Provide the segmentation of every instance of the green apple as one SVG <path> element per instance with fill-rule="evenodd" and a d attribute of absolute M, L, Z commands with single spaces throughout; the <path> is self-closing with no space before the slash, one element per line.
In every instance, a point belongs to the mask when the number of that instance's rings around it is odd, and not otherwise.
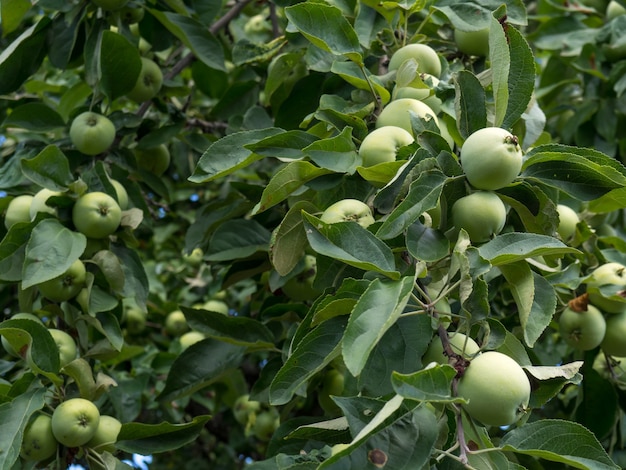
<path fill-rule="evenodd" d="M 398 149 L 414 142 L 414 138 L 409 132 L 402 128 L 394 126 L 384 126 L 373 130 L 364 138 L 359 148 L 359 154 L 362 166 L 369 167 L 381 163 L 395 161 Z"/>
<path fill-rule="evenodd" d="M 483 28 L 483 29 L 471 31 L 463 31 L 459 29 L 454 29 L 454 40 L 457 46 L 458 50 L 464 54 L 472 56 L 485 57 L 489 55 L 489 28 Z"/>
<path fill-rule="evenodd" d="M 150 100 L 156 96 L 161 89 L 163 81 L 163 75 L 159 66 L 152 60 L 142 56 L 141 60 L 142 64 L 140 72 L 135 85 L 131 91 L 126 96 L 135 102 L 140 103 Z"/>
<path fill-rule="evenodd" d="M 476 189 L 489 190 L 497 190 L 510 184 L 519 174 L 522 166 L 523 154 L 517 138 L 507 130 L 497 127 L 487 127 L 476 131 L 467 137 L 461 148 L 461 165 L 469 183 Z"/>
<path fill-rule="evenodd" d="M 119 226 L 121 221 L 121 210 L 120 206 L 114 198 L 103 192 L 96 191 L 87 193 L 82 196 L 75 202 L 72 212 L 72 220 L 76 229 L 89 238 L 99 239 L 107 237 L 115 232 Z"/>
<path fill-rule="evenodd" d="M 235 401 L 232 407 L 232 410 L 235 420 L 243 426 L 247 428 L 261 408 L 261 402 L 254 400 L 250 400 L 250 397 L 247 393 L 238 397 Z"/>
<path fill-rule="evenodd" d="M 51 197 L 60 196 L 63 194 L 57 191 L 53 191 L 46 188 L 43 188 L 34 195 L 30 205 L 29 210 L 30 219 L 34 220 L 37 214 L 40 212 L 48 213 L 53 215 L 57 215 L 57 208 L 47 205 L 47 200 Z"/>
<path fill-rule="evenodd" d="M 330 224 L 341 222 L 355 222 L 365 228 L 375 222 L 372 212 L 369 206 L 360 200 L 352 199 L 343 199 L 332 204 L 324 210 L 320 217 L 320 221 Z"/>
<path fill-rule="evenodd" d="M 531 387 L 528 377 L 520 365 L 510 357 L 497 351 L 488 351 L 476 356 L 465 370 L 458 383 L 458 395 L 469 402 L 462 406 L 472 418 L 485 425 L 498 426 L 504 426 L 514 424 L 527 410 L 530 397 Z"/>
<path fill-rule="evenodd" d="M 1 336 L 0 341 L 5 351 L 12 356 L 18 358 L 22 358 L 19 352 L 14 349 L 9 342 L 5 337 L 6 336 Z M 41 319 L 32 313 L 20 312 L 11 316 L 10 319 L 26 319 L 39 322 L 41 323 Z"/>
<path fill-rule="evenodd" d="M 62 368 L 77 358 L 78 350 L 75 340 L 67 332 L 53 328 L 48 329 L 48 330 L 57 346 L 59 350 L 60 362 L 60 367 Z"/>
<path fill-rule="evenodd" d="M 6 228 L 8 229 L 16 223 L 21 222 L 31 222 L 30 211 L 31 204 L 34 198 L 30 195 L 20 195 L 13 198 L 9 203 L 6 209 L 4 223 Z"/>
<path fill-rule="evenodd" d="M 324 376 L 318 392 L 318 403 L 325 412 L 331 415 L 338 415 L 341 411 L 340 407 L 332 400 L 331 396 L 342 396 L 345 386 L 345 376 L 338 369 L 330 369 Z"/>
<path fill-rule="evenodd" d="M 620 313 L 626 309 L 626 266 L 617 262 L 609 262 L 601 265 L 592 271 L 591 275 L 584 279 L 586 285 L 590 303 L 606 313 Z M 625 298 L 623 302 L 619 297 Z"/>
<path fill-rule="evenodd" d="M 602 350 L 607 355 L 621 357 L 626 356 L 626 311 L 621 312 L 613 315 L 606 316 L 606 333 L 600 345 Z"/>
<path fill-rule="evenodd" d="M 321 292 L 314 288 L 313 285 L 317 271 L 316 257 L 306 253 L 303 262 L 302 270 L 297 274 L 287 280 L 281 289 L 284 294 L 291 299 L 297 301 L 303 301 L 312 300 L 318 297 Z M 298 269 L 300 265 L 295 268 Z"/>
<path fill-rule="evenodd" d="M 20 455 L 24 460 L 36 462 L 46 460 L 51 458 L 57 453 L 58 443 L 55 438 L 52 430 L 51 417 L 45 414 L 40 413 L 31 421 L 25 429 L 20 450 Z"/>
<path fill-rule="evenodd" d="M 134 153 L 136 162 L 138 168 L 152 173 L 158 176 L 162 176 L 169 167 L 171 158 L 169 150 L 165 144 L 162 144 L 155 147 L 144 149 L 135 149 Z"/>
<path fill-rule="evenodd" d="M 388 67 L 389 71 L 397 70 L 403 62 L 409 59 L 414 59 L 418 64 L 418 71 L 430 74 L 439 78 L 442 71 L 441 62 L 439 56 L 433 48 L 427 45 L 415 43 L 417 44 L 409 44 L 400 48 L 391 55 Z"/>
<path fill-rule="evenodd" d="M 230 309 L 227 303 L 221 300 L 215 299 L 210 299 L 203 304 L 202 305 L 202 309 L 227 315 L 229 314 Z"/>
<path fill-rule="evenodd" d="M 505 225 L 507 213 L 505 205 L 495 193 L 488 191 L 477 191 L 457 200 L 453 205 L 451 210 L 453 223 L 457 230 L 464 229 L 468 234 L 471 241 L 476 243 L 480 243 L 488 241 L 495 235 L 501 232 Z"/>
<path fill-rule="evenodd" d="M 453 352 L 469 359 L 480 353 L 480 347 L 472 338 L 462 333 L 456 332 L 451 332 L 447 334 Z M 431 341 L 422 359 L 422 363 L 425 365 L 434 362 L 441 364 L 448 364 L 449 358 L 444 354 L 444 350 L 442 342 L 439 336 L 435 335 Z"/>
<path fill-rule="evenodd" d="M 115 190 L 118 205 L 120 206 L 121 210 L 126 210 L 128 207 L 129 199 L 128 194 L 124 186 L 117 180 L 112 180 L 110 181 L 113 186 Z"/>
<path fill-rule="evenodd" d="M 165 331 L 169 334 L 173 336 L 180 336 L 189 329 L 185 316 L 182 311 L 178 310 L 174 310 L 168 314 L 165 320 Z"/>
<path fill-rule="evenodd" d="M 53 434 L 57 441 L 66 446 L 72 448 L 84 445 L 91 440 L 94 436 L 98 427 L 100 416 L 97 406 L 91 401 L 81 398 L 71 398 L 59 404 L 53 412 L 51 421 Z"/>
<path fill-rule="evenodd" d="M 198 331 L 192 331 L 194 330 L 183 333 L 179 338 L 179 340 L 182 350 L 185 350 L 194 344 L 201 341 L 206 338 L 206 335 Z"/>
<path fill-rule="evenodd" d="M 607 323 L 602 313 L 594 305 L 589 304 L 586 310 L 578 311 L 570 307 L 566 308 L 561 314 L 559 318 L 559 327 L 561 336 L 566 343 L 573 348 L 584 351 L 593 349 L 600 345 L 604 337 L 607 330 Z"/>
<path fill-rule="evenodd" d="M 145 329 L 147 321 L 147 316 L 145 312 L 141 309 L 137 307 L 130 307 L 125 310 L 124 321 L 126 330 L 129 334 L 134 335 L 142 333 Z"/>
<path fill-rule="evenodd" d="M 392 91 L 392 99 L 395 100 L 405 98 L 410 98 L 419 100 L 426 104 L 437 114 L 439 114 L 443 105 L 441 99 L 436 96 L 433 88 L 439 84 L 439 79 L 429 74 L 421 73 L 413 82 L 405 86 L 395 86 Z M 431 83 L 430 87 L 427 83 Z"/>
<path fill-rule="evenodd" d="M 621 4 L 615 0 L 610 0 L 606 8 L 606 22 L 610 21 L 618 16 L 626 14 L 626 8 Z"/>
<path fill-rule="evenodd" d="M 573 237 L 576 231 L 576 226 L 580 220 L 578 213 L 568 206 L 564 204 L 558 204 L 556 209 L 559 217 L 559 222 L 557 228 L 557 232 L 562 240 L 566 241 Z"/>
<path fill-rule="evenodd" d="M 52 279 L 43 282 L 37 285 L 38 289 L 44 297 L 54 302 L 61 302 L 69 300 L 75 297 L 85 285 L 86 279 L 86 269 L 84 263 L 79 259 L 74 261 L 64 273 Z"/>
<path fill-rule="evenodd" d="M 87 155 L 97 155 L 106 151 L 113 143 L 115 139 L 115 127 L 111 120 L 105 116 L 91 111 L 87 111 L 80 114 L 74 118 L 70 126 L 69 135 L 72 144 L 81 152 Z"/>
<path fill-rule="evenodd" d="M 273 407 L 266 410 L 260 411 L 256 416 L 252 425 L 251 431 L 254 436 L 260 440 L 265 442 L 269 441 L 280 424 L 280 417 L 276 408 Z"/>
<path fill-rule="evenodd" d="M 196 247 L 190 253 L 186 253 L 183 255 L 183 259 L 189 266 L 193 267 L 197 267 L 201 265 L 203 260 L 204 254 L 202 248 Z"/>
<path fill-rule="evenodd" d="M 105 452 L 114 453 L 116 449 L 115 446 L 122 424 L 119 420 L 112 416 L 106 415 L 101 415 L 94 435 L 86 444 L 86 446 L 100 452 Z"/>

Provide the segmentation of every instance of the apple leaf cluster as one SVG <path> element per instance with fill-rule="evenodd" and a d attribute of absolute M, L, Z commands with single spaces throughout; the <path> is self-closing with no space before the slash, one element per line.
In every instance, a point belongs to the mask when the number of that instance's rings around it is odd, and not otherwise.
<path fill-rule="evenodd" d="M 65 468 L 72 462 L 91 469 L 118 469 L 132 453 L 154 456 L 151 468 L 341 469 L 558 468 L 616 469 L 626 467 L 624 359 L 626 355 L 626 205 L 625 9 L 622 1 L 590 0 L 575 2 L 468 1 L 360 2 L 87 0 L 74 2 L 12 0 L 0 3 L 0 211 L 5 221 L 0 227 L 0 468 Z"/>

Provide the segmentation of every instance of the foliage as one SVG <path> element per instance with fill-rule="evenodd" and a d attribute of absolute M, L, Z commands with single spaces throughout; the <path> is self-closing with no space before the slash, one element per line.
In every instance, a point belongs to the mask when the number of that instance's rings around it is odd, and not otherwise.
<path fill-rule="evenodd" d="M 587 284 L 595 268 L 609 262 L 626 264 L 624 213 L 626 203 L 625 15 L 606 16 L 607 2 L 504 1 L 390 1 L 242 2 L 132 0 L 122 9 L 108 11 L 87 0 L 10 0 L 0 3 L 0 107 L 2 212 L 16 196 L 51 190 L 48 207 L 1 229 L 0 262 L 3 349 L 0 359 L 0 468 L 34 468 L 19 456 L 24 430 L 33 418 L 76 396 L 86 399 L 123 423 L 113 452 L 58 446 L 57 455 L 39 466 L 64 469 L 72 462 L 95 469 L 128 468 L 122 461 L 134 453 L 154 456 L 150 468 L 275 469 L 561 468 L 608 469 L 626 466 L 625 387 L 619 358 L 605 355 L 599 347 L 576 351 L 561 335 L 558 318 L 567 307 L 584 311 L 589 302 Z M 451 218 L 453 203 L 474 191 L 462 171 L 462 144 L 471 133 L 489 126 L 506 128 L 516 136 L 524 153 L 522 170 L 513 183 L 494 191 L 508 208 L 504 229 L 484 243 L 472 242 Z M 472 360 L 450 349 L 452 332 L 468 334 L 484 350 L 500 351 L 522 365 L 533 389 L 521 421 L 502 427 L 486 427 L 468 415 L 455 386 Z M 407 114 L 414 142 L 397 150 L 397 159 L 363 167 L 358 149 L 399 85 L 429 90 L 440 105 L 436 118 Z M 104 192 L 122 203 L 115 181 L 123 183 L 129 202 L 114 233 L 101 239 L 85 237 L 71 220 L 74 202 L 87 192 Z M 74 118 L 88 109 L 108 117 L 115 126 L 114 144 L 95 156 L 79 152 L 68 131 Z M 387 72 L 388 59 L 405 44 L 425 43 L 438 52 L 442 67 L 438 80 L 419 74 L 419 59 L 405 61 L 396 72 Z M 43 298 L 38 285 L 62 277 L 79 258 L 87 270 L 80 293 L 66 301 Z M 352 221 L 327 223 L 319 219 L 326 208 L 341 199 L 357 199 L 370 205 L 376 222 L 366 227 Z M 142 57 L 153 60 L 162 71 L 162 85 L 154 98 L 139 103 L 129 98 L 140 76 Z M 488 57 L 459 53 L 453 30 L 489 31 Z M 64 367 L 50 328 L 68 331 L 77 343 L 79 355 Z M 558 236 L 557 204 L 573 207 L 580 219 L 571 238 Z M 425 363 L 422 358 L 433 341 L 442 343 L 448 363 Z M 594 286 L 593 292 L 625 304 L 622 286 Z M 182 335 L 189 330 L 202 334 L 193 341 Z M 158 171 L 144 159 L 159 159 Z M 300 295 L 287 295 L 300 282 Z"/>

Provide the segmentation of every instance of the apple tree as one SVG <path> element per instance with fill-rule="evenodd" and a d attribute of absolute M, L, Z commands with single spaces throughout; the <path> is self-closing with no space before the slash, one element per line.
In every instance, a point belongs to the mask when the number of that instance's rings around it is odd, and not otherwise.
<path fill-rule="evenodd" d="M 344 469 L 616 469 L 626 467 L 626 242 L 626 142 L 625 123 L 626 2 L 599 0 L 523 2 L 519 0 L 341 1 L 7 0 L 0 3 L 0 210 L 3 215 L 0 238 L 0 468 L 129 469 L 134 455 L 151 456 L 149 468 Z"/>

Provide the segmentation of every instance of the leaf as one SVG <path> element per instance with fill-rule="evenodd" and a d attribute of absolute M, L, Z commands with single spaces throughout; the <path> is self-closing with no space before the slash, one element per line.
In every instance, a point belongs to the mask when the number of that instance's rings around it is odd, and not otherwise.
<path fill-rule="evenodd" d="M 38 154 L 33 158 L 21 160 L 21 168 L 25 176 L 38 185 L 54 191 L 65 191 L 69 189 L 70 185 L 74 180 L 67 157 L 63 153 L 57 146 L 52 144 L 47 146 Z"/>
<path fill-rule="evenodd" d="M 122 296 L 128 298 L 133 298 L 139 308 L 144 310 L 149 291 L 148 279 L 142 263 L 137 251 L 121 245 L 116 244 L 112 244 L 110 249 L 117 257 L 120 260 L 124 275 L 124 280 Z"/>
<path fill-rule="evenodd" d="M 508 105 L 501 126 L 506 129 L 512 128 L 513 126 L 527 109 L 533 95 L 536 74 L 535 61 L 532 51 L 525 39 L 519 31 L 510 26 L 507 29 L 507 38 L 510 50 L 510 66 L 508 80 Z"/>
<path fill-rule="evenodd" d="M 0 468 L 10 469 L 14 468 L 14 464 L 18 461 L 24 430 L 31 416 L 45 405 L 45 396 L 48 390 L 43 387 L 37 387 L 20 393 L 12 400 L 0 405 L 0 423 L 2 423 L 2 433 L 0 433 L 0 464 Z"/>
<path fill-rule="evenodd" d="M 457 127 L 462 137 L 466 138 L 475 131 L 487 127 L 487 111 L 485 103 L 486 98 L 484 88 L 476 76 L 470 72 L 465 70 L 461 70 L 456 74 L 454 82 L 455 90 L 455 102 L 454 100 Z"/>
<path fill-rule="evenodd" d="M 33 228 L 31 235 L 26 246 L 25 259 L 22 276 L 22 288 L 24 289 L 60 276 L 82 255 L 86 246 L 86 238 L 83 234 L 68 229 L 55 219 L 44 219 Z"/>
<path fill-rule="evenodd" d="M 508 283 L 518 308 L 518 313 L 524 336 L 524 340 L 529 347 L 533 347 L 535 343 L 550 323 L 555 312 L 556 306 L 556 293 L 550 283 L 542 277 L 532 271 L 527 263 L 523 261 L 509 264 L 501 265 L 500 269 Z"/>
<path fill-rule="evenodd" d="M 289 402 L 298 389 L 314 375 L 320 371 L 338 355 L 342 336 L 348 319 L 340 315 L 322 323 L 307 333 L 295 347 L 273 380 L 270 386 L 270 404 L 279 405 Z"/>
<path fill-rule="evenodd" d="M 379 99 L 382 105 L 386 104 L 391 100 L 391 95 L 379 78 L 364 67 L 354 62 L 342 60 L 335 60 L 331 67 L 331 72 L 336 74 L 358 89 L 370 92 L 374 91 Z"/>
<path fill-rule="evenodd" d="M 2 127 L 14 127 L 21 128 L 37 132 L 43 132 L 55 130 L 64 127 L 65 123 L 62 117 L 53 109 L 43 103 L 35 102 L 30 102 L 17 107 L 6 117 L 2 124 Z"/>
<path fill-rule="evenodd" d="M 490 241 L 480 246 L 478 250 L 481 257 L 487 260 L 494 266 L 498 266 L 506 264 L 514 263 L 521 260 L 538 256 L 553 255 L 580 254 L 580 251 L 572 247 L 566 245 L 559 240 L 550 236 L 538 234 L 513 232 L 508 232 L 495 237 Z"/>
<path fill-rule="evenodd" d="M 285 14 L 290 23 L 286 30 L 290 32 L 299 31 L 313 44 L 321 49 L 336 55 L 344 55 L 359 65 L 363 65 L 362 53 L 357 34 L 340 9 L 334 6 L 320 3 L 303 2 L 285 8 Z M 324 25 L 323 29 L 319 25 Z"/>
<path fill-rule="evenodd" d="M 344 361 L 349 371 L 356 377 L 361 374 L 370 354 L 385 333 L 397 320 L 402 313 L 411 295 L 415 281 L 415 277 L 405 277 L 396 281 L 384 281 L 380 279 L 375 279 L 359 299 L 350 315 L 349 320 L 342 343 L 342 353 Z"/>
<path fill-rule="evenodd" d="M 352 139 L 352 128 L 346 126 L 339 135 L 325 139 L 318 140 L 303 148 L 303 153 L 306 155 L 321 168 L 340 173 L 346 173 L 353 174 L 355 170 L 357 159 L 357 155 L 356 148 Z"/>
<path fill-rule="evenodd" d="M 196 57 L 210 68 L 226 72 L 224 53 L 222 45 L 206 26 L 194 19 L 190 17 L 171 12 L 166 12 L 153 9 L 147 9 L 153 15 L 174 35 L 193 52 Z"/>
<path fill-rule="evenodd" d="M 112 32 L 105 29 L 102 33 L 100 49 L 100 86 L 105 95 L 112 101 L 124 95 L 132 90 L 135 85 L 140 73 L 142 67 L 139 52 L 136 47 L 127 39 L 123 35 Z"/>
<path fill-rule="evenodd" d="M 355 222 L 342 222 L 331 224 L 326 224 L 319 219 L 303 211 L 305 232 L 312 248 L 318 253 L 335 259 L 360 269 L 376 271 L 392 279 L 399 279 L 399 274 L 396 269 L 394 256 L 390 248 L 368 231 Z"/>
<path fill-rule="evenodd" d="M 509 96 L 509 73 L 511 64 L 511 60 L 509 48 L 505 34 L 501 25 L 497 19 L 492 17 L 491 19 L 489 33 L 489 57 L 491 62 L 492 80 L 493 95 L 495 108 L 494 126 L 499 127 L 502 125 L 508 108 Z"/>
<path fill-rule="evenodd" d="M 5 0 L 0 5 L 0 18 L 2 18 L 2 36 L 5 37 L 15 30 L 20 26 L 22 20 L 31 7 L 31 2 L 28 0 Z M 2 448 L 1 444 L 0 448 Z"/>
<path fill-rule="evenodd" d="M 26 359 L 29 353 L 32 359 L 31 366 L 35 372 L 44 375 L 54 382 L 56 381 L 60 366 L 59 349 L 47 328 L 41 322 L 28 319 L 10 319 L 0 323 L 0 334 L 5 337 L 14 350 L 18 352 L 23 359 Z"/>
<path fill-rule="evenodd" d="M 271 233 L 264 227 L 254 220 L 244 219 L 235 219 L 224 222 L 214 231 L 209 242 L 209 248 L 205 255 L 205 259 L 212 261 L 222 261 L 238 259 L 247 257 L 259 251 L 268 251 L 271 237 Z"/>
<path fill-rule="evenodd" d="M 428 262 L 435 262 L 441 260 L 449 254 L 450 250 L 450 245 L 449 241 L 441 231 L 426 226 L 417 221 L 408 227 L 406 237 L 406 246 L 408 251 L 415 259 Z"/>
<path fill-rule="evenodd" d="M 229 370 L 238 368 L 245 351 L 245 347 L 227 343 L 212 338 L 208 338 L 192 345 L 181 353 L 172 364 L 163 389 L 156 399 L 162 401 L 171 401 L 183 396 L 188 396 L 218 380 L 221 375 Z"/>
<path fill-rule="evenodd" d="M 214 142 L 201 156 L 192 175 L 188 178 L 190 182 L 198 183 L 202 183 L 223 177 L 249 165 L 253 162 L 261 158 L 258 154 L 254 154 L 246 148 L 246 144 L 255 143 L 267 137 L 283 132 L 281 129 L 273 128 L 258 130 L 246 131 L 230 134 Z"/>
<path fill-rule="evenodd" d="M 144 455 L 151 455 L 157 453 L 167 452 L 178 449 L 196 440 L 204 428 L 206 423 L 210 420 L 210 416 L 204 415 L 194 416 L 193 421 L 182 424 L 172 424 L 167 422 L 163 422 L 158 424 L 130 423 L 123 424 L 116 443 L 116 447 L 126 452 Z"/>
<path fill-rule="evenodd" d="M 503 450 L 539 457 L 547 460 L 566 464 L 578 469 L 601 470 L 620 469 L 609 457 L 595 436 L 587 429 L 578 423 L 552 419 L 543 419 L 532 423 L 528 423 L 505 434 L 500 443 Z"/>
<path fill-rule="evenodd" d="M 405 398 L 413 400 L 436 402 L 443 403 L 462 402 L 463 399 L 451 396 L 451 386 L 453 378 L 456 376 L 456 370 L 451 366 L 446 364 L 444 365 L 439 365 L 410 374 L 402 374 L 396 373 L 392 374 L 392 381 L 395 392 Z"/>
<path fill-rule="evenodd" d="M 320 168 L 307 161 L 298 161 L 291 162 L 276 172 L 267 184 L 264 190 L 256 210 L 253 212 L 256 214 L 263 212 L 286 199 L 295 191 L 310 181 L 321 176 L 332 173 L 331 170 Z"/>

